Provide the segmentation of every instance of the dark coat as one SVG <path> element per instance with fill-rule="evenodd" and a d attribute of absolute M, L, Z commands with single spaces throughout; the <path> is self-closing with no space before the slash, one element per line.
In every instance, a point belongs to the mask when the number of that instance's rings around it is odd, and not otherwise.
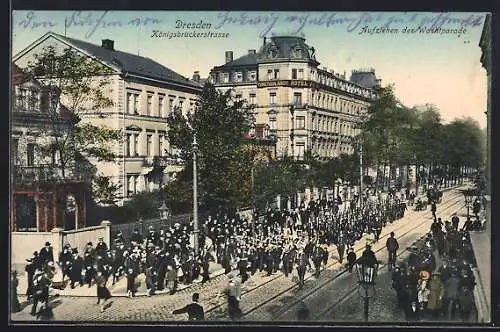
<path fill-rule="evenodd" d="M 175 314 L 179 314 L 188 313 L 189 320 L 204 320 L 204 311 L 202 306 L 195 302 L 189 304 L 184 307 L 180 309 L 175 310 L 171 313 Z"/>

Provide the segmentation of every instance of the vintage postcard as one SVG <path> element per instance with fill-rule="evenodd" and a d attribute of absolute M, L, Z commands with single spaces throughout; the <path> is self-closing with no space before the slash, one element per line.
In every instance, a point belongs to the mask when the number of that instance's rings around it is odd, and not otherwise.
<path fill-rule="evenodd" d="M 491 13 L 477 12 L 94 11 L 12 11 L 10 130 L 10 277 L 9 304 L 11 325 L 31 322 L 92 324 L 110 322 L 121 324 L 199 322 L 299 325 L 306 322 L 324 325 L 379 323 L 405 324 L 444 323 L 452 325 L 491 323 L 490 211 Z"/>

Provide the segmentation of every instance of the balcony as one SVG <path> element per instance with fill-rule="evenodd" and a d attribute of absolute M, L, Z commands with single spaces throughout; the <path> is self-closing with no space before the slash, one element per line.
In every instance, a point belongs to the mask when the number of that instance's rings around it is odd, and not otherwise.
<path fill-rule="evenodd" d="M 21 184 L 32 183 L 55 182 L 83 181 L 83 177 L 74 174 L 70 169 L 66 169 L 64 179 L 62 175 L 62 170 L 56 166 L 50 164 L 48 165 L 25 166 L 17 165 L 13 166 L 13 179 L 14 183 Z"/>

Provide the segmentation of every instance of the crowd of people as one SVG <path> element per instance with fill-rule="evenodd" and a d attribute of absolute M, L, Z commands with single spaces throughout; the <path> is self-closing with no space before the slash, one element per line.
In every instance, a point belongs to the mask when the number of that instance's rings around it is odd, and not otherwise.
<path fill-rule="evenodd" d="M 396 291 L 399 305 L 404 307 L 407 320 L 434 320 L 442 318 L 453 320 L 459 317 L 465 321 L 470 321 L 474 303 L 473 293 L 475 285 L 475 278 L 472 268 L 476 265 L 468 230 L 466 225 L 460 229 L 458 216 L 454 215 L 451 222 L 445 220 L 444 224 L 440 218 L 435 219 L 431 226 L 430 231 L 419 245 L 412 246 L 408 260 L 399 264 L 394 270 L 392 276 L 393 286 Z"/>
<path fill-rule="evenodd" d="M 347 258 L 347 269 L 351 271 L 357 259 L 353 247 L 356 241 L 366 237 L 368 245 L 378 241 L 383 227 L 403 217 L 407 208 L 405 196 L 391 191 L 387 196 L 365 198 L 361 209 L 356 203 L 340 209 L 341 199 L 328 200 L 324 199 L 312 200 L 306 206 L 303 202 L 296 209 L 268 209 L 261 217 L 255 214 L 252 221 L 242 218 L 238 214 L 218 213 L 203 220 L 199 227 L 199 249 L 197 254 L 193 247 L 193 225 L 174 224 L 170 227 L 163 226 L 155 230 L 151 225 L 143 235 L 137 228 L 127 238 L 120 232 L 115 234 L 109 247 L 101 237 L 94 246 L 90 241 L 81 254 L 67 242 L 59 254 L 58 264 L 62 273 L 62 287 L 80 287 L 97 285 L 98 304 L 102 299 L 101 312 L 111 295 L 107 288 L 109 284 L 113 285 L 122 278 L 127 279 L 127 293 L 130 298 L 136 295 L 136 278 L 144 273 L 148 296 L 164 289 L 172 295 L 176 292 L 180 283 L 188 285 L 196 281 L 204 283 L 210 279 L 210 263 L 214 262 L 222 266 L 231 279 L 226 294 L 230 300 L 231 318 L 237 318 L 239 295 L 232 277 L 238 275 L 242 285 L 258 271 L 270 276 L 276 273 L 283 273 L 285 277 L 296 276 L 300 289 L 304 284 L 305 273 L 308 269 L 318 278 L 329 257 L 329 246 L 336 245 L 340 264 Z M 448 275 L 458 277 L 472 277 L 472 271 L 462 272 L 464 262 L 470 260 L 470 248 L 466 246 L 467 232 L 459 230 L 455 219 L 443 226 L 438 218 L 434 223 L 428 241 L 431 245 L 415 252 L 407 265 L 402 264 L 395 268 L 394 283 L 400 301 L 409 303 L 415 307 L 414 312 L 420 313 L 432 310 L 432 306 L 419 289 L 430 288 L 433 282 L 423 282 L 426 275 L 442 274 L 440 281 L 449 283 Z M 28 297 L 33 300 L 32 314 L 36 314 L 37 303 L 42 303 L 42 309 L 48 302 L 48 289 L 55 271 L 54 254 L 49 242 L 29 259 L 26 269 L 28 276 Z M 434 248 L 443 256 L 447 268 L 454 267 L 453 273 L 444 273 L 435 267 Z M 444 306 L 455 306 L 459 297 L 452 297 L 448 296 L 443 300 Z"/>
<path fill-rule="evenodd" d="M 137 229 L 126 239 L 121 232 L 115 234 L 109 247 L 100 237 L 95 245 L 90 241 L 81 253 L 67 242 L 57 258 L 62 277 L 61 287 L 90 287 L 97 284 L 99 299 L 107 300 L 111 295 L 106 287 L 108 279 L 112 286 L 122 278 L 127 278 L 127 293 L 130 298 L 136 295 L 136 277 L 144 272 L 148 295 L 154 295 L 157 291 L 166 290 L 171 294 L 176 293 L 179 283 L 188 285 L 199 279 L 203 283 L 209 280 L 210 261 L 220 264 L 228 275 L 234 270 L 243 283 L 258 271 L 265 271 L 268 276 L 279 272 L 289 277 L 296 268 L 299 286 L 303 287 L 306 270 L 311 270 L 318 277 L 329 256 L 328 247 L 336 244 L 341 264 L 347 254 L 352 269 L 354 251 L 348 249 L 366 233 L 373 235 L 373 241 L 377 241 L 383 226 L 405 216 L 406 205 L 400 197 L 390 194 L 384 199 L 366 200 L 362 209 L 353 205 L 340 210 L 340 198 L 333 200 L 314 200 L 290 210 L 268 209 L 263 216 L 254 216 L 254 222 L 241 218 L 238 214 L 218 213 L 201 222 L 199 234 L 199 253 L 195 253 L 192 242 L 193 225 L 182 225 L 177 223 L 170 227 L 162 227 L 157 230 L 150 226 L 144 235 Z M 48 303 L 48 289 L 56 269 L 53 250 L 49 242 L 30 258 L 26 267 L 28 278 L 27 296 L 33 300 L 33 315 L 38 302 Z"/>

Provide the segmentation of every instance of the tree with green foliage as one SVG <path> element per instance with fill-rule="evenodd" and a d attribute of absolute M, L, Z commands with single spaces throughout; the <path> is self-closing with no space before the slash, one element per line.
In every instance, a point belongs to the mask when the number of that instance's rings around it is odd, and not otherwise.
<path fill-rule="evenodd" d="M 67 48 L 58 52 L 55 47 L 47 46 L 39 53 L 34 55 L 33 61 L 29 62 L 25 71 L 42 84 L 45 98 L 42 102 L 42 109 L 50 123 L 50 130 L 47 134 L 53 137 L 50 143 L 40 147 L 43 155 L 52 157 L 57 161 L 56 166 L 60 169 L 62 177 L 77 176 L 90 182 L 94 181 L 94 195 L 96 200 L 109 203 L 115 200 L 114 195 L 117 187 L 102 175 L 97 174 L 96 169 L 89 161 L 110 162 L 115 161 L 115 155 L 112 151 L 112 145 L 121 139 L 121 132 L 104 126 L 99 126 L 88 123 L 82 122 L 82 116 L 89 112 L 99 112 L 114 105 L 112 99 L 106 95 L 105 91 L 110 88 L 111 81 L 108 77 L 112 70 L 94 59 L 82 54 L 71 48 Z M 61 125 L 61 118 L 70 119 L 65 123 Z"/>
<path fill-rule="evenodd" d="M 253 116 L 250 109 L 245 106 L 244 101 L 234 99 L 232 90 L 224 92 L 217 91 L 213 85 L 206 82 L 194 113 L 185 115 L 178 108 L 171 113 L 167 119 L 169 128 L 168 135 L 171 145 L 178 150 L 181 158 L 188 164 L 192 164 L 193 142 L 193 136 L 196 132 L 198 147 L 197 157 L 198 162 L 197 166 L 200 204 L 210 208 L 226 207 L 230 208 L 243 206 L 251 200 L 251 171 L 255 155 L 254 151 L 247 147 L 245 135 L 249 131 Z M 187 187 L 192 180 L 192 169 L 186 168 L 181 173 L 180 178 Z"/>

